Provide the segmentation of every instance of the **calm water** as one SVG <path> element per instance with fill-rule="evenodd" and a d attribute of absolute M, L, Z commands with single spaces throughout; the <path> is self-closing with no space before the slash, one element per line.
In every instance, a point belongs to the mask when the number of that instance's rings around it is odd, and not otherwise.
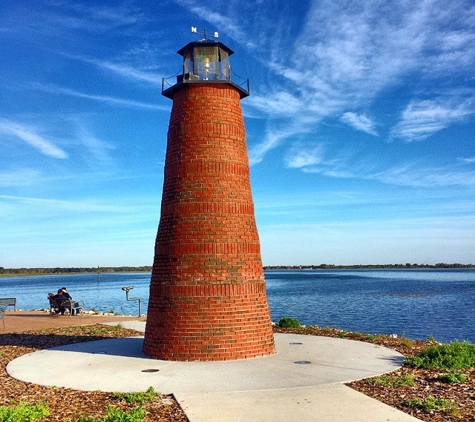
<path fill-rule="evenodd" d="M 430 334 L 440 341 L 467 340 L 475 343 L 475 270 L 366 270 L 352 271 L 343 270 L 319 271 L 302 271 L 266 271 L 267 290 L 272 319 L 277 322 L 281 317 L 290 316 L 298 319 L 301 323 L 335 327 L 353 331 L 404 335 L 410 338 L 427 338 Z M 16 297 L 18 308 L 25 310 L 48 308 L 47 294 L 65 286 L 74 298 L 85 300 L 87 310 L 93 308 L 99 311 L 112 311 L 119 314 L 138 314 L 138 302 L 127 302 L 122 287 L 131 285 L 135 287 L 130 292 L 130 297 L 142 297 L 142 313 L 147 312 L 150 277 L 149 273 L 122 273 L 118 274 L 89 274 L 58 276 L 44 276 L 13 278 L 0 278 L 0 297 Z"/>

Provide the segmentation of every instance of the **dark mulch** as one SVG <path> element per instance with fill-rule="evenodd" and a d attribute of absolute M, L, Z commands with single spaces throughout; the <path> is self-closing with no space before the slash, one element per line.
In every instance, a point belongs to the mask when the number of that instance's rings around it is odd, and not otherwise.
<path fill-rule="evenodd" d="M 16 380 L 8 375 L 5 368 L 10 361 L 22 355 L 43 349 L 79 342 L 111 338 L 142 335 L 138 332 L 118 327 L 112 327 L 100 325 L 90 325 L 68 328 L 58 328 L 39 331 L 33 331 L 16 334 L 0 334 L 0 406 L 4 405 L 13 407 L 20 402 L 35 403 L 46 401 L 49 405 L 50 415 L 42 421 L 75 421 L 86 416 L 97 418 L 106 416 L 108 405 L 116 406 L 126 412 L 139 406 L 138 404 L 128 404 L 123 400 L 116 399 L 113 394 L 99 391 L 88 392 L 56 387 L 46 387 Z M 145 405 L 147 413 L 145 421 L 165 421 L 188 422 L 187 418 L 173 396 L 167 395 L 159 395 Z"/>
<path fill-rule="evenodd" d="M 459 371 L 467 377 L 467 381 L 456 384 L 448 384 L 437 380 L 438 376 L 448 373 L 445 371 L 416 369 L 405 366 L 389 374 L 394 379 L 400 377 L 412 377 L 415 385 L 388 385 L 376 382 L 372 379 L 362 380 L 346 384 L 352 388 L 415 417 L 421 420 L 429 422 L 475 422 L 475 368 Z M 277 332 L 334 337 L 363 341 L 388 347 L 399 352 L 407 357 L 414 356 L 434 343 L 434 341 L 415 341 L 405 338 L 400 338 L 384 335 L 372 335 L 355 332 L 348 332 L 340 330 L 315 326 L 304 327 L 297 329 L 284 329 L 277 326 L 273 331 Z M 413 407 L 409 405 L 411 400 L 419 399 L 421 401 L 429 397 L 448 400 L 450 404 L 447 408 L 439 410 L 430 410 L 419 407 Z"/>

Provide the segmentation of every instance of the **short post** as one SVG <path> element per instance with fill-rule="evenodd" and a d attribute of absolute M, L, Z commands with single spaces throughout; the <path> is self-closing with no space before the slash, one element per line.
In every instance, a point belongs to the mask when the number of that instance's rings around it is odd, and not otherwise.
<path fill-rule="evenodd" d="M 129 291 L 133 289 L 135 287 L 133 286 L 127 286 L 122 288 L 122 290 L 126 292 L 126 300 L 129 301 L 138 301 L 138 316 L 141 317 L 141 298 L 139 297 L 133 298 L 129 298 Z"/>

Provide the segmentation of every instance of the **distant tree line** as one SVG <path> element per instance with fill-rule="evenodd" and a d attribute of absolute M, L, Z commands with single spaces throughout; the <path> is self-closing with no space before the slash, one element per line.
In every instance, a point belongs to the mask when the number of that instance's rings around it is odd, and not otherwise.
<path fill-rule="evenodd" d="M 123 266 L 119 267 L 71 267 L 63 268 L 65 267 L 47 268 L 6 268 L 0 267 L 0 275 L 44 275 L 88 273 L 110 273 L 133 272 L 151 272 L 152 268 L 151 266 L 140 266 L 136 267 L 128 266 Z"/>
<path fill-rule="evenodd" d="M 456 268 L 465 269 L 475 268 L 475 264 L 466 264 L 454 263 L 450 264 L 444 263 L 439 263 L 432 265 L 426 264 L 407 263 L 403 264 L 375 264 L 343 265 L 326 264 L 314 265 L 279 266 L 265 266 L 264 269 L 266 270 L 279 269 L 277 270 L 290 269 L 294 270 L 297 269 L 458 269 Z"/>
<path fill-rule="evenodd" d="M 39 275 L 69 274 L 88 273 L 99 273 L 152 272 L 152 266 L 122 266 L 120 267 L 71 267 L 41 268 L 8 268 L 0 267 L 0 276 L 16 276 Z M 454 263 L 450 264 L 444 263 L 439 263 L 432 265 L 426 264 L 406 263 L 404 264 L 380 264 L 346 265 L 323 264 L 317 265 L 302 265 L 268 266 L 264 266 L 264 270 L 281 270 L 312 269 L 322 269 L 326 270 L 331 269 L 432 269 L 468 269 L 475 268 L 475 264 L 466 264 Z"/>

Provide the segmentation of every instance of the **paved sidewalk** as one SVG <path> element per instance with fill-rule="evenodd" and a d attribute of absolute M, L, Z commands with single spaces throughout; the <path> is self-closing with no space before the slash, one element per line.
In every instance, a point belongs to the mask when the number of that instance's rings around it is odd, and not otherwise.
<path fill-rule="evenodd" d="M 151 386 L 162 393 L 173 393 L 189 418 L 191 422 L 239 422 L 321 421 L 330 422 L 409 422 L 419 420 L 346 387 L 343 383 L 392 371 L 401 365 L 403 358 L 399 353 L 383 347 L 356 341 L 323 337 L 286 334 L 275 334 L 277 353 L 268 357 L 226 362 L 177 362 L 156 360 L 145 357 L 142 353 L 142 337 L 102 340 L 65 346 L 36 352 L 13 360 L 7 367 L 8 373 L 15 378 L 43 385 L 68 387 L 86 390 L 121 391 L 125 392 L 144 391 Z M 124 321 L 122 326 L 143 331 L 145 323 L 138 321 Z M 58 361 L 67 362 L 68 372 L 56 371 Z"/>

